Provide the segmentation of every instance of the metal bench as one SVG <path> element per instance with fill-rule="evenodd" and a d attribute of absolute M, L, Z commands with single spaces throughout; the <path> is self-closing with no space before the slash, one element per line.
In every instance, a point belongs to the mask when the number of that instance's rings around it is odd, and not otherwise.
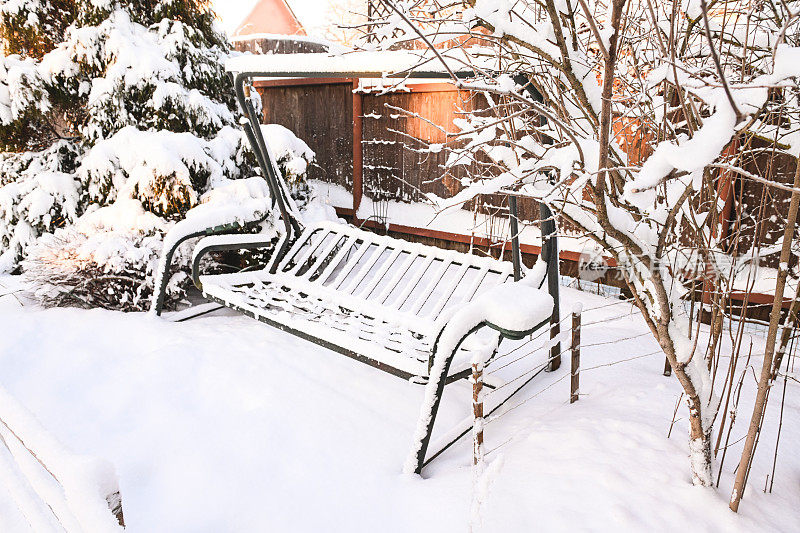
<path fill-rule="evenodd" d="M 486 257 L 464 254 L 383 236 L 342 224 L 324 222 L 306 228 L 289 251 L 279 262 L 275 274 L 268 269 L 252 272 L 206 276 L 195 274 L 195 284 L 201 288 L 204 296 L 286 331 L 307 338 L 319 339 L 324 346 L 380 367 L 405 379 L 426 378 L 431 360 L 432 344 L 451 310 L 468 301 L 487 288 L 513 279 L 513 265 Z M 453 373 L 459 377 L 472 360 L 467 351 L 482 344 L 476 339 L 463 345 L 458 361 Z M 195 249 L 195 263 L 204 254 L 213 249 L 220 238 L 200 240 Z"/>
<path fill-rule="evenodd" d="M 551 322 L 558 323 L 558 256 L 555 226 L 547 206 L 542 205 L 543 251 L 533 277 L 525 280 L 525 288 L 548 293 L 555 303 L 543 311 L 543 319 L 522 329 L 509 329 L 498 323 L 482 321 L 465 334 L 446 357 L 441 375 L 429 376 L 437 354 L 437 345 L 452 316 L 478 296 L 495 287 L 521 279 L 522 271 L 516 220 L 516 201 L 511 201 L 512 262 L 436 248 L 372 233 L 347 224 L 326 222 L 306 226 L 290 202 L 288 190 L 265 143 L 245 85 L 254 77 L 371 77 L 390 76 L 442 78 L 442 71 L 433 70 L 377 73 L 360 67 L 371 63 L 360 57 L 348 64 L 336 58 L 337 67 L 320 72 L 281 70 L 287 56 L 264 56 L 259 59 L 265 68 L 236 73 L 234 80 L 238 101 L 248 120 L 244 127 L 271 193 L 273 206 L 280 211 L 284 229 L 278 243 L 258 235 L 214 235 L 215 231 L 198 231 L 191 236 L 208 235 L 195 245 L 192 276 L 195 284 L 206 298 L 242 312 L 275 327 L 408 380 L 422 385 L 430 380 L 435 402 L 425 408 L 426 432 L 416 453 L 416 473 L 427 463 L 426 454 L 444 385 L 468 376 L 475 351 L 481 351 L 482 359 L 492 359 L 502 338 L 521 339 Z M 273 247 L 272 257 L 262 270 L 204 276 L 199 271 L 203 256 L 213 251 L 263 248 Z M 167 266 L 180 240 L 164 252 Z M 304 65 L 302 54 L 288 56 L 294 65 Z M 160 293 L 153 308 L 160 315 L 164 297 Z M 231 71 L 243 70 L 236 63 L 227 65 Z M 551 361 L 550 369 L 557 368 L 557 361 Z M 281 63 L 274 69 L 269 61 Z M 162 279 L 161 292 L 167 284 Z M 506 400 L 522 386 L 507 395 Z"/>

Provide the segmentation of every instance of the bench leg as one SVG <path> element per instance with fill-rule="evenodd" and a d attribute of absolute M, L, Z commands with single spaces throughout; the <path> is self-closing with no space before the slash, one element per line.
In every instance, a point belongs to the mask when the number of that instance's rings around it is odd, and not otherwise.
<path fill-rule="evenodd" d="M 414 439 L 414 446 L 404 466 L 404 472 L 420 474 L 425 464 L 425 459 L 442 396 L 451 364 L 463 341 L 470 335 L 487 325 L 483 322 L 467 332 L 458 342 L 453 350 L 441 361 L 436 358 L 438 344 L 441 332 L 434 345 L 432 358 L 434 362 L 429 374 L 429 380 L 426 385 L 424 398 L 419 420 Z"/>

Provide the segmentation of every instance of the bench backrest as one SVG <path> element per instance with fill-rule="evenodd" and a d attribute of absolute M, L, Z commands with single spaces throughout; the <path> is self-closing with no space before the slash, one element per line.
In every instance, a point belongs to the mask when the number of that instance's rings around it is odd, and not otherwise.
<path fill-rule="evenodd" d="M 270 272 L 294 286 L 306 284 L 315 286 L 315 294 L 345 305 L 354 311 L 373 313 L 376 319 L 385 316 L 419 327 L 421 322 L 433 329 L 450 308 L 469 301 L 484 289 L 507 281 L 521 274 L 521 257 L 517 227 L 516 198 L 509 199 L 513 264 L 380 236 L 334 223 L 323 223 L 303 230 L 298 211 L 293 207 L 288 187 L 263 138 L 258 115 L 246 95 L 245 83 L 260 74 L 256 72 L 239 72 L 234 78 L 237 99 L 248 120 L 245 130 L 285 226 L 286 236 L 274 256 L 279 268 Z M 553 321 L 558 323 L 558 251 L 555 222 L 546 204 L 541 204 L 540 216 L 543 236 L 542 257 L 547 263 L 548 291 L 557 303 L 553 313 Z M 285 248 L 294 241 L 291 251 Z M 421 71 L 415 74 L 426 77 Z"/>
<path fill-rule="evenodd" d="M 279 264 L 274 278 L 302 291 L 304 286 L 316 296 L 322 297 L 351 310 L 389 321 L 403 323 L 413 330 L 424 333 L 436 324 L 439 318 L 447 315 L 448 309 L 468 302 L 485 289 L 513 279 L 513 267 L 511 263 L 383 236 L 338 223 L 323 222 L 306 229 Z"/>

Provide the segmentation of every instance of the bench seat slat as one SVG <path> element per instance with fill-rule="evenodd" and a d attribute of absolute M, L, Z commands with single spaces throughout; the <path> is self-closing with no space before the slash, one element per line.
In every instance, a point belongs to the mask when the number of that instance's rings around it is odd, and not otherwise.
<path fill-rule="evenodd" d="M 444 275 L 451 265 L 453 261 L 442 260 L 442 264 L 434 272 L 430 279 L 425 286 L 423 290 L 419 292 L 410 308 L 410 313 L 416 315 L 429 299 L 432 292 L 439 283 Z"/>
<path fill-rule="evenodd" d="M 297 241 L 302 241 L 294 255 L 287 254 L 287 258 L 282 265 L 280 271 L 288 271 L 293 273 L 300 269 L 308 260 L 314 252 L 331 232 L 324 229 L 319 230 L 313 230 L 304 235 Z M 292 262 L 302 250 L 302 253 L 293 265 Z M 303 249 L 306 245 L 308 247 L 304 252 Z M 319 236 L 319 240 L 315 239 L 315 236 Z"/>
<path fill-rule="evenodd" d="M 307 245 L 309 239 L 314 232 L 310 232 L 309 234 L 305 234 L 294 242 L 285 255 L 280 261 L 278 265 L 278 270 L 282 270 L 286 268 L 293 258 L 295 258 L 300 251 Z"/>
<path fill-rule="evenodd" d="M 318 276 L 316 279 L 323 283 L 331 274 L 343 258 L 341 256 L 347 254 L 350 249 L 357 241 L 357 237 L 352 235 L 347 235 L 341 247 L 337 253 L 335 253 L 330 262 Z"/>
<path fill-rule="evenodd" d="M 389 306 L 393 309 L 399 310 L 407 300 L 409 296 L 419 283 L 426 271 L 428 270 L 435 259 L 434 255 L 429 255 L 424 258 L 423 263 L 418 268 L 417 272 L 414 273 L 410 280 L 407 281 L 405 286 L 402 291 Z"/>
<path fill-rule="evenodd" d="M 446 283 L 441 295 L 434 305 L 430 313 L 424 315 L 434 318 L 438 317 L 443 308 L 452 297 L 456 287 L 461 281 L 471 266 L 466 260 L 457 270 L 455 274 L 451 276 L 450 280 L 441 280 Z"/>
<path fill-rule="evenodd" d="M 324 261 L 341 241 L 343 237 L 339 234 L 331 232 L 326 236 L 317 248 L 319 249 L 330 236 L 330 241 L 320 252 L 309 258 L 306 261 L 310 263 L 308 268 L 304 273 L 300 274 L 298 269 L 295 271 L 296 275 L 304 279 L 308 279 L 317 271 L 318 265 Z"/>
<path fill-rule="evenodd" d="M 403 252 L 403 250 L 399 248 L 394 248 L 375 273 L 362 289 L 359 292 L 359 297 L 369 301 L 371 294 L 379 284 L 383 281 L 385 276 Z"/>
<path fill-rule="evenodd" d="M 413 264 L 419 257 L 418 253 L 406 252 L 408 256 L 404 262 L 396 268 L 395 267 L 396 272 L 386 284 L 379 294 L 374 299 L 375 301 L 382 304 L 388 296 L 393 291 L 404 276 L 409 270 Z"/>
<path fill-rule="evenodd" d="M 371 242 L 367 244 L 369 249 L 373 250 L 364 264 L 360 266 L 356 265 L 357 268 L 353 271 L 353 277 L 347 285 L 340 290 L 346 294 L 351 295 L 355 294 L 361 284 L 373 267 L 388 248 L 387 244 L 379 244 Z M 347 282 L 346 278 L 343 282 Z"/>
<path fill-rule="evenodd" d="M 333 278 L 332 280 L 322 282 L 324 286 L 339 289 L 344 282 L 370 247 L 369 243 L 361 239 L 356 239 L 356 243 L 360 241 L 361 245 L 356 250 L 352 257 L 345 259 L 345 263 L 340 272 L 332 274 Z M 346 253 L 344 254 L 349 254 L 349 249 Z"/>
<path fill-rule="evenodd" d="M 257 318 L 268 318 L 285 326 L 312 334 L 358 353 L 367 354 L 379 361 L 414 376 L 427 376 L 428 357 L 431 348 L 432 336 L 412 337 L 413 333 L 399 325 L 386 322 L 354 312 L 346 313 L 339 309 L 332 309 L 313 297 L 294 291 L 285 292 L 275 288 L 275 284 L 249 284 L 232 286 L 213 279 L 224 275 L 204 276 L 203 292 L 206 296 L 243 311 Z M 460 350 L 450 375 L 466 370 L 471 362 L 471 349 L 480 348 L 480 343 L 468 342 Z M 398 340 L 390 340 L 394 336 Z"/>
<path fill-rule="evenodd" d="M 457 304 L 461 304 L 472 300 L 478 290 L 484 282 L 490 270 L 487 264 L 476 272 L 475 278 L 472 283 L 468 286 L 464 292 L 464 297 L 459 299 L 459 301 L 452 303 Z"/>

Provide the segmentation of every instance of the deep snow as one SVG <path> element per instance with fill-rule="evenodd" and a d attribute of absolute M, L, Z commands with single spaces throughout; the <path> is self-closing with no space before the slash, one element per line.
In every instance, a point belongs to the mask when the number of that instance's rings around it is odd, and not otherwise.
<path fill-rule="evenodd" d="M 113 461 L 118 475 L 128 531 L 469 531 L 472 499 L 471 444 L 467 438 L 430 465 L 422 478 L 400 474 L 417 419 L 424 389 L 248 319 L 225 312 L 181 323 L 102 310 L 40 309 L 16 290 L 18 278 L 0 277 L 0 384 L 37 416 L 46 428 L 73 450 Z M 663 359 L 656 345 L 629 303 L 590 310 L 613 301 L 564 287 L 562 294 L 564 314 L 574 301 L 584 303 L 581 401 L 569 405 L 568 358 L 557 372 L 539 375 L 510 405 L 517 407 L 486 424 L 487 469 L 481 496 L 482 531 L 791 531 L 800 529 L 800 456 L 794 452 L 800 436 L 800 408 L 795 381 L 788 385 L 774 493 L 762 493 L 774 449 L 779 399 L 773 396 L 749 486 L 738 517 L 726 508 L 740 443 L 730 447 L 719 491 L 690 486 L 684 405 L 669 439 L 667 433 L 680 388 L 674 378 L 662 377 Z M 470 411 L 470 389 L 466 380 L 448 388 L 437 426 L 440 432 Z M 0 488 L 0 530 L 26 530 L 4 488 Z M 740 417 L 749 417 L 755 380 L 747 379 Z M 730 442 L 740 439 L 747 423 L 739 420 Z M 538 350 L 525 364 L 543 363 L 544 350 Z M 596 323 L 599 318 L 618 317 L 615 321 Z"/>

